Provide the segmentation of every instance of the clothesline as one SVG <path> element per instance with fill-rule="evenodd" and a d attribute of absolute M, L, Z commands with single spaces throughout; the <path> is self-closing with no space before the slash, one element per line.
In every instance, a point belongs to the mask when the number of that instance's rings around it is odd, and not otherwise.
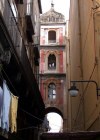
<path fill-rule="evenodd" d="M 10 80 L 8 76 L 3 68 L 3 67 L 0 66 L 2 69 L 8 80 L 16 93 L 16 94 L 19 98 L 19 95 L 17 91 Z M 3 80 L 4 79 L 2 73 L 0 73 L 1 79 Z"/>
<path fill-rule="evenodd" d="M 41 119 L 33 115 L 25 110 L 21 108 L 18 108 L 30 116 L 38 120 L 43 122 L 44 120 Z M 18 95 L 18 93 L 14 86 L 10 80 L 8 76 L 2 66 L 2 69 L 10 83 L 14 89 L 17 95 Z M 2 73 L 0 73 L 0 75 L 3 81 L 3 78 L 4 80 Z M 57 125 L 53 124 L 52 125 L 60 127 Z M 22 98 L 20 96 L 17 97 Z M 33 125 L 32 127 L 34 127 Z M 23 129 L 24 129 L 24 128 L 23 127 Z"/>
<path fill-rule="evenodd" d="M 27 127 L 21 128 L 16 131 L 22 131 L 30 129 L 34 129 L 43 130 L 45 129 L 42 127 L 41 128 L 33 126 L 29 126 Z M 28 115 L 42 122 L 45 121 L 33 115 L 25 110 L 21 108 L 18 108 L 27 114 Z M 13 84 L 10 80 L 4 69 L 2 67 L 2 69 L 5 74 L 11 85 L 15 91 L 19 98 L 21 98 L 18 93 Z M 0 75 L 2 77 L 2 81 L 4 79 L 2 73 Z M 59 127 L 58 125 L 52 124 L 53 125 Z M 8 89 L 9 89 L 9 88 L 8 87 Z"/>
<path fill-rule="evenodd" d="M 9 132 L 9 127 L 11 131 L 11 133 L 18 131 L 17 130 L 17 124 L 16 120 L 17 116 L 18 100 L 18 97 L 13 95 L 9 89 L 7 85 L 5 80 L 3 80 L 3 87 L 1 89 L 0 95 L 0 99 L 2 102 L 0 106 L 1 110 L 0 108 L 0 127 L 7 132 Z"/>

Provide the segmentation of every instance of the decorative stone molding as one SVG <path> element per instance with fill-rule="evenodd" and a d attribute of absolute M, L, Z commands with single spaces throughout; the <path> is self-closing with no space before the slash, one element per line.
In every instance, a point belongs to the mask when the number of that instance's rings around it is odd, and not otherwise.
<path fill-rule="evenodd" d="M 47 12 L 41 15 L 40 19 L 41 21 L 41 23 L 60 23 L 65 21 L 64 15 L 55 11 L 54 8 L 50 7 L 52 8 Z"/>
<path fill-rule="evenodd" d="M 61 84 L 60 80 L 57 79 L 53 77 L 52 77 L 50 78 L 49 78 L 43 82 L 44 84 L 48 85 L 52 82 L 57 85 Z"/>

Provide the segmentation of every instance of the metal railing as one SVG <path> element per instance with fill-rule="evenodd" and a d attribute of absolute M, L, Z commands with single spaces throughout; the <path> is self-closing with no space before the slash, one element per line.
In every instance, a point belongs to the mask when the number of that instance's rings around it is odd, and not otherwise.
<path fill-rule="evenodd" d="M 35 23 L 35 21 L 33 13 L 34 13 L 33 10 L 33 2 L 29 3 L 26 3 L 25 6 L 25 10 L 26 8 L 25 14 L 26 16 L 30 16 L 31 17 L 31 21 L 34 29 Z"/>
<path fill-rule="evenodd" d="M 63 40 L 60 44 L 60 41 L 52 40 L 48 40 L 48 43 L 47 44 L 51 45 L 51 44 L 64 45 L 65 45 L 65 39 L 63 37 Z"/>
<path fill-rule="evenodd" d="M 48 40 L 48 43 L 52 43 L 50 44 L 55 43 L 56 43 L 56 40 Z"/>
<path fill-rule="evenodd" d="M 26 3 L 25 7 L 26 11 L 26 15 L 33 15 L 33 3 Z"/>

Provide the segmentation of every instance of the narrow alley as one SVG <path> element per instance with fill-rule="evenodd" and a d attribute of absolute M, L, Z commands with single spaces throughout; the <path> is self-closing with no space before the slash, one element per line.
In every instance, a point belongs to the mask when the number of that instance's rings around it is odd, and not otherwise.
<path fill-rule="evenodd" d="M 0 0 L 0 140 L 66 140 L 100 140 L 100 18 L 100 0 Z"/>

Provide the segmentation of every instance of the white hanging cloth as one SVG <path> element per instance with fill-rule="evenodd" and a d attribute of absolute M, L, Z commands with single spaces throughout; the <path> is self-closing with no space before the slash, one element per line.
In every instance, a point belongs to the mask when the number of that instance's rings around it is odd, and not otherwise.
<path fill-rule="evenodd" d="M 10 107 L 11 95 L 9 90 L 6 84 L 6 81 L 3 81 L 3 105 L 2 110 L 1 123 L 1 128 L 7 131 L 8 133 L 9 129 L 9 113 Z"/>
<path fill-rule="evenodd" d="M 1 126 L 1 121 L 2 113 L 3 101 L 3 90 L 0 86 L 0 128 Z"/>

